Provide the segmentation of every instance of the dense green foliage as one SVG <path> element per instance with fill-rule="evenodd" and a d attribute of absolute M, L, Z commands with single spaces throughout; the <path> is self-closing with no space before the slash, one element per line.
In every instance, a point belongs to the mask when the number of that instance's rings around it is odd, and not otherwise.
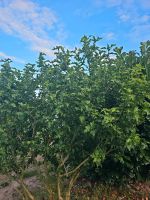
<path fill-rule="evenodd" d="M 45 161 L 51 164 L 53 171 L 64 173 L 73 169 L 89 157 L 84 171 L 84 175 L 92 174 L 104 179 L 108 177 L 110 181 L 115 180 L 120 180 L 124 177 L 129 178 L 135 178 L 148 172 L 148 168 L 150 165 L 150 137 L 149 133 L 150 129 L 150 42 L 141 43 L 141 52 L 137 53 L 134 51 L 124 52 L 123 48 L 119 48 L 114 45 L 109 45 L 102 47 L 98 46 L 99 38 L 84 36 L 81 40 L 82 46 L 71 51 L 59 46 L 54 49 L 55 53 L 55 58 L 51 61 L 45 59 L 45 55 L 41 53 L 36 64 L 27 64 L 22 71 L 16 68 L 12 68 L 10 59 L 4 60 L 0 69 L 0 169 L 4 171 L 12 171 L 19 172 L 35 160 L 37 155 L 42 155 Z"/>

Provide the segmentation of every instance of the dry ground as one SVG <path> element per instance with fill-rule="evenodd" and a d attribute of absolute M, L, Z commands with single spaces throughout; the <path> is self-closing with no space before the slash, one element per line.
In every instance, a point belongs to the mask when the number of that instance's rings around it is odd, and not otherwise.
<path fill-rule="evenodd" d="M 115 188 L 107 188 L 101 185 L 98 186 L 94 192 L 94 193 L 90 191 L 93 186 L 91 183 L 85 180 L 83 181 L 81 180 L 77 182 L 77 184 L 73 187 L 72 192 L 73 196 L 72 199 L 80 200 L 110 200 L 108 199 L 115 200 L 129 200 L 127 199 L 134 200 L 150 200 L 150 182 L 140 182 L 132 184 L 127 185 L 125 190 L 119 190 Z M 22 199 L 20 195 L 18 194 L 16 189 L 18 189 L 20 184 L 16 181 L 10 181 L 7 176 L 3 175 L 0 175 L 0 200 L 20 200 Z M 41 185 L 39 181 L 36 177 L 37 176 L 31 176 L 33 177 L 26 178 L 24 181 L 28 187 L 32 191 L 37 191 L 40 187 L 41 189 Z M 37 198 L 40 200 L 46 200 L 46 198 Z M 101 194 L 99 193 L 103 193 L 103 195 Z"/>

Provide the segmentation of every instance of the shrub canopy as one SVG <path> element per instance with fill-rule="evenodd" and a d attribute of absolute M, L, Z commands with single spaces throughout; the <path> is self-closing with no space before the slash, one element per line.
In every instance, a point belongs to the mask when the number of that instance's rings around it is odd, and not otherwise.
<path fill-rule="evenodd" d="M 72 169 L 88 157 L 89 161 L 85 168 L 99 174 L 103 171 L 107 172 L 108 168 L 112 173 L 111 176 L 117 178 L 118 176 L 111 167 L 120 167 L 121 174 L 131 178 L 136 177 L 142 173 L 150 163 L 150 138 L 149 134 L 150 126 L 150 42 L 141 43 L 140 50 L 140 54 L 135 51 L 124 52 L 122 48 L 111 45 L 104 47 L 98 45 L 100 38 L 90 37 L 84 36 L 81 40 L 82 46 L 73 50 L 68 50 L 61 46 L 57 46 L 54 50 L 56 57 L 52 60 L 46 60 L 44 54 L 40 53 L 38 60 L 35 64 L 26 64 L 23 70 L 11 67 L 11 61 L 8 59 L 3 61 L 0 70 L 0 169 L 4 171 L 15 171 L 18 173 L 21 169 L 26 167 L 34 160 L 37 155 L 42 155 L 45 161 L 50 161 L 54 168 L 58 167 L 61 161 L 65 159 L 65 165 L 67 169 Z M 66 170 L 63 166 L 60 171 L 64 172 Z"/>

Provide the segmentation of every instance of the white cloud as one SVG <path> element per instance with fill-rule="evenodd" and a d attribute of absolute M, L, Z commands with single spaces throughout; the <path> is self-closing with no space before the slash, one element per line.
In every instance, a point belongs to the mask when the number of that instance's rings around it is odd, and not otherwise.
<path fill-rule="evenodd" d="M 148 9 L 150 8 L 150 0 L 139 0 L 140 4 L 143 8 Z"/>
<path fill-rule="evenodd" d="M 0 29 L 7 33 L 8 34 L 15 36 L 21 39 L 22 40 L 27 41 L 30 45 L 32 50 L 37 51 L 41 51 L 49 55 L 52 55 L 51 48 L 56 45 L 60 42 L 60 38 L 56 37 L 55 38 L 50 37 L 50 33 L 56 33 L 57 37 L 61 28 L 62 35 L 63 33 L 62 26 L 59 21 L 55 13 L 51 9 L 46 7 L 42 7 L 37 4 L 32 0 L 4 0 L 0 2 Z"/>
<path fill-rule="evenodd" d="M 138 25 L 133 26 L 129 34 L 129 36 L 132 40 L 136 42 L 138 40 L 142 42 L 143 41 L 145 41 L 150 40 L 150 24 L 142 24 L 144 25 L 138 24 L 140 25 L 136 24 Z"/>
<path fill-rule="evenodd" d="M 7 58 L 11 59 L 11 60 L 21 64 L 25 64 L 25 61 L 22 59 L 18 58 L 14 56 L 7 55 L 6 53 L 2 52 L 0 52 L 0 58 L 5 59 L 9 59 Z"/>
<path fill-rule="evenodd" d="M 145 22 L 150 22 L 150 15 L 143 15 L 141 18 L 141 22 L 147 23 Z"/>
<path fill-rule="evenodd" d="M 121 5 L 125 5 L 126 3 L 126 5 L 131 3 L 133 1 L 131 0 L 104 0 L 106 1 L 100 0 L 92 0 L 95 6 L 102 7 L 117 7 Z"/>
<path fill-rule="evenodd" d="M 120 24 L 120 26 L 125 25 L 129 28 L 126 29 L 129 30 L 120 37 L 123 37 L 123 35 L 131 41 L 138 42 L 136 41 L 141 41 L 150 40 L 150 0 L 104 0 L 106 1 L 100 0 L 91 0 L 96 7 L 100 9 L 106 8 L 104 9 L 113 8 L 114 10 L 115 13 L 116 11 L 117 18 L 116 18 Z M 112 33 L 106 33 L 105 35 L 104 33 L 104 37 L 108 39 L 112 39 L 114 38 L 114 34 Z"/>
<path fill-rule="evenodd" d="M 119 6 L 122 2 L 123 4 L 123 0 L 107 0 L 107 5 L 112 7 L 115 6 Z"/>
<path fill-rule="evenodd" d="M 116 36 L 114 32 L 110 32 L 102 34 L 104 35 L 104 38 L 108 39 L 106 40 L 111 40 L 115 39 Z"/>
<path fill-rule="evenodd" d="M 90 8 L 79 8 L 75 10 L 74 13 L 76 16 L 83 18 L 87 18 L 93 16 L 95 13 L 95 9 L 94 11 Z"/>
<path fill-rule="evenodd" d="M 117 10 L 120 24 L 121 23 L 126 23 L 130 28 L 126 34 L 127 37 L 131 40 L 136 42 L 150 39 L 150 14 L 148 14 L 147 9 L 149 9 L 150 9 L 150 0 L 128 0 L 128 3 L 123 4 L 119 6 Z M 147 8 L 146 7 L 147 5 Z"/>
<path fill-rule="evenodd" d="M 123 22 L 128 23 L 134 25 L 139 24 L 150 23 L 150 15 L 146 14 L 145 15 L 143 11 L 143 14 L 140 14 L 140 12 L 138 12 L 138 9 L 134 9 L 131 7 L 130 9 L 122 8 L 119 9 L 118 14 L 120 22 Z"/>
<path fill-rule="evenodd" d="M 126 21 L 130 20 L 130 15 L 125 13 L 120 13 L 119 17 L 122 22 L 128 22 Z"/>

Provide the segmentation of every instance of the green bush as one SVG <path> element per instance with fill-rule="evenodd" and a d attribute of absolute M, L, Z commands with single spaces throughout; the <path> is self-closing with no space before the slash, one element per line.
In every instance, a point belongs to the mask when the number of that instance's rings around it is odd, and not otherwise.
<path fill-rule="evenodd" d="M 39 58 L 36 64 L 27 64 L 22 71 L 16 68 L 11 67 L 11 61 L 8 59 L 3 62 L 0 69 L 0 169 L 4 171 L 13 171 L 20 173 L 32 163 L 33 163 L 37 155 L 41 155 L 46 163 L 50 163 L 51 171 L 59 176 L 68 176 L 73 173 L 79 171 L 84 164 L 84 174 L 92 171 L 93 176 L 98 174 L 101 179 L 106 178 L 120 182 L 124 177 L 129 178 L 138 178 L 147 170 L 150 163 L 150 140 L 149 136 L 150 122 L 150 42 L 141 43 L 141 52 L 136 54 L 136 51 L 124 52 L 122 48 L 111 45 L 104 47 L 98 45 L 100 38 L 90 37 L 84 36 L 81 40 L 82 46 L 73 50 L 68 50 L 61 46 L 57 46 L 54 50 L 56 57 L 52 60 L 46 60 L 44 54 L 40 53 Z"/>

